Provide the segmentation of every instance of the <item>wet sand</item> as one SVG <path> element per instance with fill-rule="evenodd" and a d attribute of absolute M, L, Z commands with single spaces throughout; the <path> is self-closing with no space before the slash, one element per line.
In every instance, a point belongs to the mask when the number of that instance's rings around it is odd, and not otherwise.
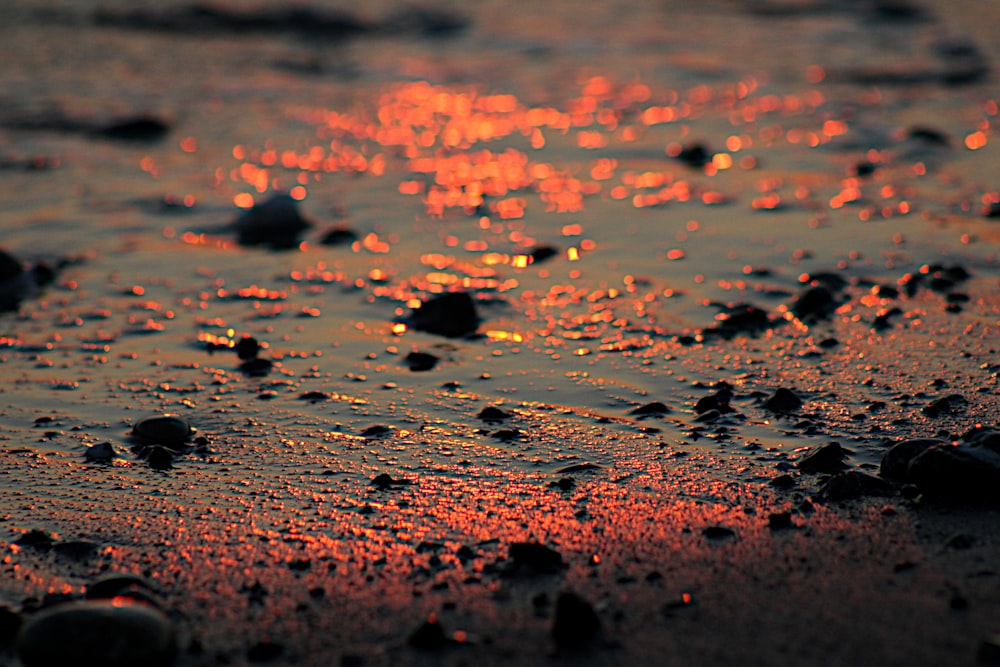
<path fill-rule="evenodd" d="M 0 119 L 0 248 L 54 280 L 29 291 L 0 282 L 21 303 L 0 316 L 0 476 L 3 558 L 1 630 L 87 593 L 104 574 L 119 572 L 144 576 L 179 638 L 178 664 L 663 664 L 972 665 L 997 663 L 1000 604 L 1000 509 L 879 476 L 879 462 L 892 445 L 915 437 L 956 441 L 977 425 L 996 427 L 999 330 L 995 62 L 989 6 L 963 2 L 952 11 L 899 3 L 673 3 L 577 11 L 571 4 L 512 12 L 502 2 L 405 18 L 392 2 L 366 8 L 348 35 L 330 33 L 335 4 L 315 3 L 311 22 L 228 4 L 237 14 L 197 14 L 171 3 L 152 14 L 108 3 L 38 5 L 20 0 L 7 7 L 1 35 L 20 55 L 0 67 L 9 103 Z M 437 335 L 413 311 L 450 291 L 468 293 L 478 318 L 468 335 Z M 131 434 L 144 415 L 176 412 L 196 430 L 183 446 L 153 448 Z M 275 235 L 246 211 L 284 191 L 301 217 Z M 801 459 L 834 441 L 845 457 L 814 471 Z M 789 389 L 802 403 L 779 408 L 768 398 Z M 261 346 L 241 359 L 233 346 L 249 336 Z M 109 461 L 86 453 L 104 442 L 118 453 Z M 583 598 L 582 609 L 566 611 L 565 591 Z M 18 665 L 14 645 L 5 643 L 3 661 Z"/>

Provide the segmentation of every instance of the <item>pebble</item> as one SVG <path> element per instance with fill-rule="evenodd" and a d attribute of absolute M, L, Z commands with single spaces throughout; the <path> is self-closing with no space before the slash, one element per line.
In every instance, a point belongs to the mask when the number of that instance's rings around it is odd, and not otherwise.
<path fill-rule="evenodd" d="M 105 464 L 110 462 L 118 455 L 111 442 L 104 442 L 90 446 L 84 453 L 86 461 L 92 463 L 100 463 Z"/>
<path fill-rule="evenodd" d="M 325 246 L 334 246 L 347 245 L 351 244 L 358 239 L 358 234 L 354 231 L 346 227 L 333 227 L 325 232 L 318 242 Z"/>
<path fill-rule="evenodd" d="M 247 654 L 248 661 L 253 663 L 268 662 L 278 659 L 285 651 L 284 646 L 278 643 L 266 641 L 256 643 L 248 649 Z"/>
<path fill-rule="evenodd" d="M 846 457 L 846 453 L 839 443 L 832 442 L 812 448 L 797 462 L 797 467 L 804 472 L 811 473 L 839 473 L 845 466 L 844 460 Z"/>
<path fill-rule="evenodd" d="M 412 372 L 422 372 L 432 370 L 436 365 L 440 359 L 436 356 L 429 353 L 417 351 L 412 351 L 404 358 L 404 362 Z"/>
<path fill-rule="evenodd" d="M 632 410 L 629 414 L 639 416 L 668 414 L 671 410 L 662 402 L 654 401 L 656 402 L 650 402 Z"/>
<path fill-rule="evenodd" d="M 23 547 L 27 547 L 44 551 L 49 551 L 54 543 L 53 539 L 49 534 L 37 529 L 32 529 L 19 537 L 13 544 Z"/>
<path fill-rule="evenodd" d="M 820 494 L 829 500 L 841 500 L 852 499 L 864 496 L 884 496 L 891 495 L 894 490 L 891 484 L 879 477 L 855 470 L 852 470 L 836 474 L 828 479 L 821 485 Z"/>
<path fill-rule="evenodd" d="M 529 253 L 532 259 L 532 263 L 540 263 L 558 255 L 559 251 L 556 247 L 545 245 L 540 245 L 533 248 Z"/>
<path fill-rule="evenodd" d="M 778 413 L 795 411 L 801 408 L 803 403 L 799 397 L 792 391 L 786 388 L 778 388 L 770 397 L 764 401 L 763 407 L 769 411 Z"/>
<path fill-rule="evenodd" d="M 137 591 L 142 591 L 155 596 L 156 590 L 152 583 L 143 577 L 128 573 L 115 572 L 100 577 L 87 586 L 85 597 L 89 599 L 109 599 L 122 595 L 126 596 Z"/>
<path fill-rule="evenodd" d="M 768 519 L 768 525 L 771 530 L 782 530 L 789 529 L 794 527 L 791 514 L 788 512 L 777 512 L 769 514 Z"/>
<path fill-rule="evenodd" d="M 814 322 L 828 318 L 840 305 L 834 296 L 833 292 L 826 286 L 821 284 L 808 287 L 800 294 L 792 305 L 791 309 L 794 315 L 801 320 Z"/>
<path fill-rule="evenodd" d="M 917 456 L 933 446 L 940 445 L 948 445 L 947 441 L 934 438 L 917 438 L 899 442 L 889 449 L 881 460 L 879 474 L 886 479 L 902 481 L 906 479 L 907 469 L 911 461 Z"/>
<path fill-rule="evenodd" d="M 508 553 L 515 567 L 524 567 L 535 571 L 544 573 L 553 572 L 565 565 L 560 553 L 543 544 L 531 542 L 516 542 L 510 544 Z"/>
<path fill-rule="evenodd" d="M 552 628 L 552 635 L 557 647 L 562 650 L 573 651 L 584 649 L 590 646 L 599 639 L 601 632 L 601 622 L 592 605 L 586 600 L 574 592 L 561 592 L 556 601 L 554 620 Z"/>
<path fill-rule="evenodd" d="M 132 430 L 132 434 L 138 438 L 149 443 L 159 445 L 176 450 L 182 450 L 195 431 L 185 419 L 177 414 L 169 413 L 163 413 L 145 417 L 136 423 Z"/>
<path fill-rule="evenodd" d="M 926 449 L 914 457 L 907 466 L 906 481 L 916 485 L 924 495 L 941 500 L 975 502 L 991 504 L 1000 502 L 1000 432 L 986 429 L 974 429 L 962 437 L 962 441 L 953 446 L 949 443 L 934 445 Z"/>
<path fill-rule="evenodd" d="M 965 397 L 958 393 L 945 396 L 935 400 L 924 407 L 921 412 L 929 417 L 934 418 L 944 415 L 950 415 L 961 411 L 967 403 Z"/>
<path fill-rule="evenodd" d="M 233 349 L 237 354 L 238 358 L 242 360 L 248 360 L 255 359 L 258 355 L 262 345 L 254 338 L 250 336 L 244 336 L 234 345 Z"/>
<path fill-rule="evenodd" d="M 503 421 L 513 416 L 512 414 L 494 406 L 487 406 L 476 416 L 481 420 L 489 422 L 498 422 Z"/>
<path fill-rule="evenodd" d="M 138 142 L 153 142 L 164 138 L 170 131 L 170 125 L 162 119 L 146 115 L 137 116 L 120 119 L 94 129 L 93 135 L 101 138 L 119 141 Z"/>
<path fill-rule="evenodd" d="M 166 667 L 174 662 L 177 652 L 177 641 L 175 631 L 171 623 L 163 613 L 147 605 L 95 600 L 64 603 L 43 611 L 32 617 L 24 624 L 17 641 L 17 652 L 24 667 L 133 667 L 140 664 L 146 667 Z"/>
<path fill-rule="evenodd" d="M 702 535 L 711 540 L 724 539 L 735 537 L 736 533 L 733 529 L 719 525 L 707 526 L 702 531 Z"/>
<path fill-rule="evenodd" d="M 423 303 L 421 307 L 412 311 L 407 324 L 413 329 L 451 338 L 458 338 L 474 334 L 479 324 L 479 318 L 474 301 L 467 292 L 451 292 L 434 297 Z"/>
<path fill-rule="evenodd" d="M 296 200 L 286 193 L 276 193 L 266 200 L 257 204 L 237 217 L 233 224 L 238 243 L 245 246 L 265 246 L 275 249 L 287 249 L 296 247 L 299 242 L 299 236 L 312 225 L 300 214 Z"/>

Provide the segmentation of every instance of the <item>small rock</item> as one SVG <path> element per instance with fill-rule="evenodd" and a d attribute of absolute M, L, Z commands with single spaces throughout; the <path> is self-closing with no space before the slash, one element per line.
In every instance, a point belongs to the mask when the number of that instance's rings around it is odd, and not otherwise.
<path fill-rule="evenodd" d="M 348 228 L 342 227 L 334 227 L 326 231 L 320 239 L 319 244 L 326 246 L 332 246 L 347 245 L 352 243 L 358 239 L 358 234 L 354 231 Z"/>
<path fill-rule="evenodd" d="M 475 332 L 480 322 L 473 299 L 467 292 L 452 292 L 437 296 L 423 303 L 421 307 L 413 311 L 408 321 L 409 326 L 413 329 L 451 338 L 465 337 Z"/>
<path fill-rule="evenodd" d="M 477 416 L 479 419 L 487 422 L 499 422 L 507 419 L 513 416 L 512 414 L 494 406 L 486 406 Z"/>
<path fill-rule="evenodd" d="M 51 549 L 55 541 L 49 534 L 37 529 L 33 529 L 21 535 L 16 541 L 12 542 L 21 547 L 26 547 L 36 549 L 42 551 L 47 551 Z"/>
<path fill-rule="evenodd" d="M 1000 503 L 1000 438 L 995 440 L 980 436 L 981 438 L 962 442 L 957 445 L 945 444 L 934 445 L 912 459 L 907 469 L 906 479 L 917 486 L 924 495 L 937 499 L 986 503 Z"/>
<path fill-rule="evenodd" d="M 944 545 L 947 548 L 958 550 L 966 550 L 971 548 L 975 545 L 976 541 L 974 536 L 962 533 L 958 533 L 950 536 L 945 540 Z"/>
<path fill-rule="evenodd" d="M 822 485 L 820 491 L 823 496 L 830 500 L 844 500 L 873 495 L 882 496 L 891 495 L 893 491 L 893 486 L 881 478 L 859 471 L 852 470 L 839 473 L 828 479 Z"/>
<path fill-rule="evenodd" d="M 798 296 L 791 308 L 794 315 L 802 321 L 816 321 L 828 318 L 840 305 L 831 290 L 823 284 L 809 287 Z"/>
<path fill-rule="evenodd" d="M 879 473 L 883 478 L 902 481 L 906 478 L 906 471 L 911 461 L 917 456 L 933 446 L 949 444 L 941 439 L 919 438 L 902 441 L 896 444 L 886 452 L 881 461 Z"/>
<path fill-rule="evenodd" d="M 149 580 L 137 575 L 126 573 L 112 573 L 100 577 L 87 586 L 85 597 L 89 599 L 109 599 L 121 596 L 130 597 L 132 592 L 141 591 L 153 595 L 157 594 L 155 587 Z"/>
<path fill-rule="evenodd" d="M 552 246 L 544 245 L 539 245 L 532 249 L 529 254 L 532 259 L 532 263 L 540 263 L 558 255 L 560 250 Z"/>
<path fill-rule="evenodd" d="M 103 442 L 91 446 L 85 451 L 84 455 L 87 462 L 94 463 L 106 464 L 112 461 L 118 455 L 111 442 Z"/>
<path fill-rule="evenodd" d="M 440 359 L 436 356 L 429 353 L 416 351 L 412 351 L 404 358 L 404 362 L 412 372 L 422 372 L 432 370 Z"/>
<path fill-rule="evenodd" d="M 702 530 L 702 534 L 708 539 L 714 540 L 731 538 L 736 536 L 735 531 L 727 527 L 719 525 L 707 526 Z"/>
<path fill-rule="evenodd" d="M 271 360 L 257 357 L 253 357 L 240 364 L 239 369 L 240 371 L 250 377 L 265 377 L 272 369 L 274 364 Z"/>
<path fill-rule="evenodd" d="M 704 167 L 711 159 L 711 152 L 705 144 L 695 142 L 683 147 L 679 147 L 671 146 L 668 152 L 674 158 L 692 167 L 699 168 Z"/>
<path fill-rule="evenodd" d="M 949 415 L 961 411 L 967 403 L 965 397 L 960 394 L 951 394 L 935 400 L 930 403 L 921 410 L 928 417 L 935 418 L 943 414 Z"/>
<path fill-rule="evenodd" d="M 363 438 L 374 438 L 383 436 L 388 434 L 392 431 L 391 427 L 385 425 L 378 424 L 367 427 L 361 432 Z"/>
<path fill-rule="evenodd" d="M 170 127 L 164 120 L 151 116 L 140 115 L 134 117 L 121 119 L 94 130 L 94 135 L 107 139 L 122 141 L 134 141 L 151 142 L 160 140 L 169 132 Z"/>
<path fill-rule="evenodd" d="M 650 402 L 632 410 L 629 414 L 638 416 L 659 415 L 670 413 L 670 410 L 664 403 L 656 401 L 657 402 Z"/>
<path fill-rule="evenodd" d="M 599 639 L 601 632 L 601 625 L 600 620 L 592 605 L 580 596 L 572 592 L 562 592 L 557 599 L 552 630 L 552 635 L 557 647 L 561 650 L 575 651 L 587 648 Z"/>
<path fill-rule="evenodd" d="M 779 489 L 788 489 L 794 487 L 796 484 L 796 480 L 790 474 L 781 474 L 771 479 L 768 483 L 772 486 Z"/>
<path fill-rule="evenodd" d="M 780 413 L 796 411 L 802 407 L 803 403 L 799 397 L 789 389 L 783 388 L 779 388 L 764 402 L 763 407 L 772 412 Z"/>
<path fill-rule="evenodd" d="M 245 361 L 255 359 L 258 355 L 261 349 L 260 343 L 254 338 L 250 336 L 244 336 L 234 345 L 233 349 L 237 354 L 238 358 Z"/>
<path fill-rule="evenodd" d="M 782 530 L 789 529 L 794 527 L 791 514 L 788 512 L 777 512 L 769 514 L 768 519 L 768 525 L 771 530 Z"/>
<path fill-rule="evenodd" d="M 92 600 L 61 604 L 41 612 L 29 619 L 21 630 L 17 643 L 18 654 L 25 667 L 51 667 L 57 665 L 69 665 L 115 667 L 133 667 L 140 665 L 151 667 L 167 667 L 173 663 L 177 652 L 177 640 L 173 626 L 163 613 L 147 605 Z"/>
<path fill-rule="evenodd" d="M 528 542 L 517 542 L 509 545 L 509 556 L 512 560 L 515 567 L 525 567 L 535 571 L 544 573 L 553 572 L 564 565 L 562 557 L 560 553 L 543 544 Z"/>
<path fill-rule="evenodd" d="M 797 467 L 805 473 L 836 473 L 841 471 L 845 466 L 844 460 L 847 454 L 843 448 L 836 441 L 810 449 L 797 463 Z"/>
<path fill-rule="evenodd" d="M 181 450 L 195 432 L 186 419 L 176 414 L 170 413 L 163 413 L 146 417 L 137 422 L 132 430 L 132 435 L 143 441 L 176 450 Z"/>
<path fill-rule="evenodd" d="M 246 246 L 265 246 L 275 249 L 287 249 L 297 247 L 301 233 L 312 225 L 299 213 L 298 202 L 286 193 L 276 193 L 265 201 L 257 204 L 243 213 L 234 221 L 233 226 L 239 244 Z"/>
<path fill-rule="evenodd" d="M 409 484 L 408 480 L 399 480 L 395 479 L 386 473 L 381 473 L 371 480 L 370 484 L 380 489 L 387 489 L 401 485 Z"/>

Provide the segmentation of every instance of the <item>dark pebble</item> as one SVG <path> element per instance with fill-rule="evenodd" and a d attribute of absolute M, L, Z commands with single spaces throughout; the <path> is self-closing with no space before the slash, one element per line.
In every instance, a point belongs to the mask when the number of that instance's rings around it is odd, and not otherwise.
<path fill-rule="evenodd" d="M 162 139 L 170 132 L 170 127 L 164 120 L 150 116 L 137 116 L 132 118 L 126 118 L 96 129 L 94 135 L 102 138 L 120 141 L 143 142 L 154 142 Z"/>
<path fill-rule="evenodd" d="M 391 433 L 391 427 L 384 425 L 380 425 L 376 424 L 366 428 L 361 433 L 361 435 L 366 438 L 380 437 Z"/>
<path fill-rule="evenodd" d="M 299 395 L 298 399 L 313 402 L 319 402 L 326 401 L 331 399 L 331 395 L 325 392 L 319 391 L 308 391 L 310 392 L 305 392 Z"/>
<path fill-rule="evenodd" d="M 803 403 L 799 397 L 792 391 L 786 388 L 779 388 L 767 399 L 763 402 L 763 407 L 771 412 L 782 413 L 796 411 L 802 407 Z"/>
<path fill-rule="evenodd" d="M 714 526 L 708 526 L 702 530 L 702 534 L 708 539 L 716 540 L 717 539 L 723 539 L 735 537 L 735 531 L 725 526 L 716 525 Z"/>
<path fill-rule="evenodd" d="M 419 308 L 414 310 L 409 318 L 408 323 L 411 328 L 433 334 L 453 338 L 463 337 L 474 333 L 480 324 L 474 301 L 467 292 L 453 292 L 437 296 L 427 301 Z"/>
<path fill-rule="evenodd" d="M 840 305 L 833 293 L 827 286 L 821 284 L 806 288 L 797 298 L 790 308 L 796 317 L 803 321 L 812 322 L 828 318 Z"/>
<path fill-rule="evenodd" d="M 409 484 L 410 482 L 406 480 L 399 480 L 395 479 L 386 473 L 381 473 L 371 480 L 370 484 L 380 489 L 387 489 L 396 486 Z"/>
<path fill-rule="evenodd" d="M 934 418 L 944 415 L 949 415 L 961 412 L 967 403 L 965 397 L 958 393 L 948 395 L 933 401 L 924 407 L 921 412 L 929 417 Z"/>
<path fill-rule="evenodd" d="M 727 306 L 716 317 L 718 324 L 714 327 L 705 330 L 703 334 L 717 335 L 725 338 L 729 338 L 737 334 L 746 334 L 751 335 L 770 328 L 772 324 L 766 311 L 752 304 L 738 303 Z"/>
<path fill-rule="evenodd" d="M 274 249 L 290 249 L 298 246 L 300 234 L 312 225 L 300 214 L 297 201 L 285 193 L 276 193 L 266 200 L 241 213 L 232 224 L 238 243 L 245 246 L 264 246 Z"/>
<path fill-rule="evenodd" d="M 907 469 L 911 461 L 917 456 L 933 446 L 940 445 L 948 445 L 947 441 L 939 439 L 921 438 L 902 441 L 890 448 L 882 458 L 879 473 L 883 478 L 902 481 L 906 479 Z"/>
<path fill-rule="evenodd" d="M 715 409 L 711 409 L 700 413 L 695 417 L 694 421 L 701 423 L 713 423 L 723 417 L 719 410 Z"/>
<path fill-rule="evenodd" d="M 477 416 L 479 419 L 488 422 L 500 422 L 512 417 L 512 414 L 494 406 L 486 406 Z"/>
<path fill-rule="evenodd" d="M 145 591 L 155 595 L 157 591 L 151 582 L 140 576 L 128 573 L 112 573 L 100 577 L 86 587 L 86 599 L 109 599 L 139 590 Z"/>
<path fill-rule="evenodd" d="M 404 362 L 412 372 L 422 372 L 432 370 L 440 359 L 436 356 L 429 353 L 417 351 L 412 351 L 404 358 Z"/>
<path fill-rule="evenodd" d="M 351 244 L 358 239 L 357 233 L 350 229 L 345 227 L 333 227 L 325 232 L 318 242 L 325 246 L 338 246 Z"/>
<path fill-rule="evenodd" d="M 773 478 L 769 481 L 769 485 L 779 489 L 788 489 L 796 486 L 796 480 L 790 474 L 782 474 Z"/>
<path fill-rule="evenodd" d="M 949 443 L 936 445 L 930 447 L 912 459 L 908 466 L 906 476 L 907 481 L 916 485 L 925 496 L 941 500 L 992 504 L 1000 502 L 1000 432 L 988 430 L 979 430 L 962 437 L 963 441 L 954 446 Z"/>
<path fill-rule="evenodd" d="M 173 449 L 183 449 L 187 442 L 195 432 L 187 420 L 176 414 L 164 413 L 146 417 L 137 422 L 132 429 L 132 435 L 145 442 L 164 446 Z"/>
<path fill-rule="evenodd" d="M 944 546 L 951 549 L 960 550 L 966 550 L 971 548 L 975 545 L 976 541 L 974 536 L 962 533 L 958 533 L 950 536 L 944 541 Z"/>
<path fill-rule="evenodd" d="M 768 525 L 771 530 L 782 530 L 789 529 L 794 527 L 791 514 L 788 512 L 779 512 L 775 513 L 771 513 L 768 518 Z"/>
<path fill-rule="evenodd" d="M 813 447 L 797 462 L 797 467 L 805 473 L 839 473 L 845 466 L 844 460 L 847 454 L 839 443 L 831 442 L 824 445 Z"/>
<path fill-rule="evenodd" d="M 894 492 L 893 486 L 881 478 L 859 471 L 852 470 L 836 474 L 828 479 L 821 485 L 820 492 L 822 496 L 829 500 L 844 500 L 858 498 L 864 496 L 888 496 Z"/>
<path fill-rule="evenodd" d="M 175 458 L 174 452 L 166 447 L 158 446 L 152 446 L 143 450 L 141 454 L 151 468 L 161 471 L 171 469 Z"/>
<path fill-rule="evenodd" d="M 542 573 L 553 572 L 562 567 L 564 563 L 560 553 L 543 544 L 530 542 L 517 542 L 509 545 L 509 555 L 515 567 L 523 567 Z"/>
<path fill-rule="evenodd" d="M 681 148 L 674 157 L 678 160 L 692 167 L 699 168 L 704 167 L 711 159 L 711 153 L 707 146 L 701 143 L 693 143 Z"/>
<path fill-rule="evenodd" d="M 124 604 L 119 601 L 90 600 L 62 604 L 41 612 L 29 619 L 21 630 L 17 642 L 18 655 L 25 667 L 52 667 L 70 665 L 85 667 L 133 667 L 140 665 L 151 667 L 167 667 L 173 663 L 177 652 L 177 641 L 173 626 L 163 613 L 145 604 Z"/>
<path fill-rule="evenodd" d="M 117 455 L 113 445 L 109 442 L 104 442 L 90 446 L 84 453 L 85 461 L 92 463 L 97 463 L 106 464 L 111 462 Z"/>
<path fill-rule="evenodd" d="M 560 250 L 552 246 L 544 245 L 540 245 L 532 249 L 529 254 L 530 254 L 533 263 L 540 263 L 558 255 Z"/>
<path fill-rule="evenodd" d="M 552 633 L 556 645 L 560 650 L 575 651 L 584 649 L 592 645 L 599 639 L 601 632 L 601 622 L 596 612 L 590 603 L 575 593 L 571 592 L 563 592 L 557 597 Z"/>
<path fill-rule="evenodd" d="M 238 358 L 245 361 L 255 359 L 258 355 L 261 349 L 260 343 L 254 338 L 249 336 L 245 336 L 238 341 L 234 346 L 234 350 L 237 354 Z"/>
<path fill-rule="evenodd" d="M 632 410 L 629 414 L 639 416 L 646 416 L 667 414 L 671 411 L 664 403 L 656 401 L 657 402 L 650 402 Z"/>
<path fill-rule="evenodd" d="M 21 547 L 26 547 L 42 551 L 46 551 L 50 550 L 55 542 L 50 535 L 40 530 L 34 529 L 23 534 L 16 540 L 13 543 Z"/>

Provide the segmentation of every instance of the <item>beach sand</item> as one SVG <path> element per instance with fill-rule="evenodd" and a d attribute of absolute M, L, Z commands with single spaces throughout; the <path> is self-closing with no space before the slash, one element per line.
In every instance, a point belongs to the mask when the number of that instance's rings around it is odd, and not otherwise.
<path fill-rule="evenodd" d="M 989 3 L 735 2 L 517 6 L 493 2 L 416 12 L 388 1 L 361 8 L 315 1 L 297 15 L 250 4 L 13 2 L 0 9 L 0 34 L 11 56 L 0 63 L 0 245 L 26 273 L 0 281 L 0 298 L 19 302 L 0 316 L 0 605 L 3 664 L 21 664 L 44 614 L 76 603 L 114 572 L 140 576 L 146 583 L 117 591 L 119 607 L 155 602 L 179 653 L 144 656 L 181 665 L 301 664 L 971 665 L 1000 663 L 1000 512 L 989 460 L 953 484 L 943 468 L 907 480 L 880 476 L 880 461 L 893 444 L 918 438 L 957 442 L 978 426 L 996 428 L 1000 333 L 1000 166 L 996 153 L 996 8 Z M 174 413 L 195 429 L 180 442 L 135 437 L 145 416 Z M 444 332 L 426 304 L 448 292 L 468 293 L 475 320 L 452 315 Z M 51 639 L 63 661 L 87 662 L 84 638 Z M 817 468 L 802 459 L 833 442 L 843 451 Z M 249 337 L 260 344 L 241 358 L 233 347 Z"/>

